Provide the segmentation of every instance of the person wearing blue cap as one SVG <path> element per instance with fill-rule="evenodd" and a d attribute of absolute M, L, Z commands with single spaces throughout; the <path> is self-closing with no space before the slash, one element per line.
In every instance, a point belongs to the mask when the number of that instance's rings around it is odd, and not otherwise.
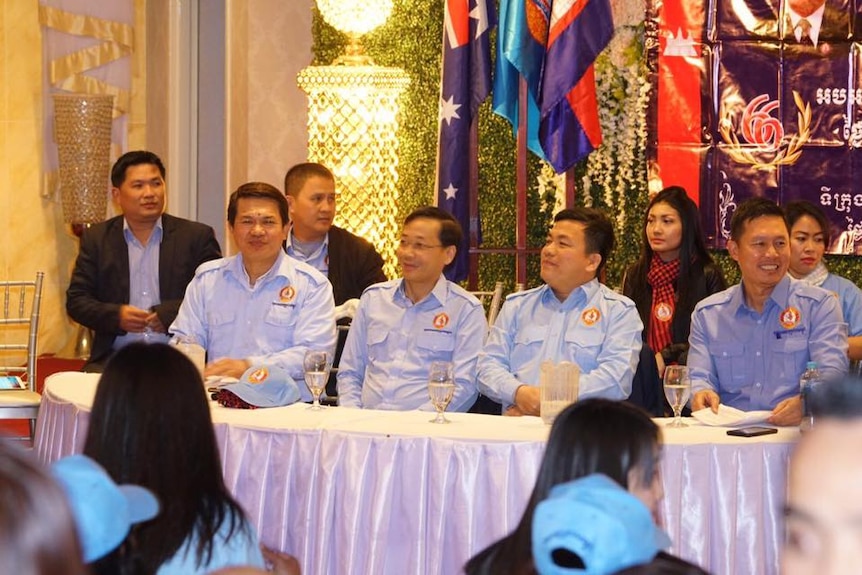
<path fill-rule="evenodd" d="M 668 536 L 656 526 L 649 510 L 644 503 L 605 475 L 592 474 L 585 477 L 553 487 L 548 498 L 536 505 L 532 525 L 532 552 L 536 571 L 541 575 L 562 575 L 579 573 L 585 575 L 610 575 L 619 570 L 649 562 L 663 549 L 671 546 Z"/>
<path fill-rule="evenodd" d="M 264 563 L 255 531 L 225 485 L 208 402 L 203 391 L 203 382 L 197 369 L 185 355 L 167 344 L 136 344 L 120 349 L 108 363 L 99 382 L 91 412 L 83 453 L 102 465 L 116 483 L 132 483 L 147 488 L 157 497 L 163 507 L 155 519 L 134 526 L 121 546 L 94 564 L 95 575 L 132 572 L 131 567 L 159 575 L 184 575 L 209 572 L 226 566 L 243 565 L 263 567 Z"/>
<path fill-rule="evenodd" d="M 90 563 L 104 556 L 122 543 L 133 525 L 152 519 L 158 514 L 159 506 L 157 499 L 148 489 L 135 485 L 116 485 L 104 469 L 91 459 L 83 455 L 74 455 L 56 461 L 51 468 L 53 474 L 65 491 L 75 519 L 84 554 L 84 562 Z"/>
<path fill-rule="evenodd" d="M 33 455 L 4 440 L 0 440 L 0 569 L 3 573 L 37 575 L 86 575 L 86 570 L 72 512 L 61 488 L 38 462 Z"/>
<path fill-rule="evenodd" d="M 658 523 L 658 505 L 664 494 L 659 473 L 661 436 L 659 428 L 643 410 L 627 403 L 599 398 L 591 398 L 572 404 L 560 413 L 553 423 L 534 488 L 518 526 L 512 533 L 494 543 L 469 560 L 465 566 L 466 575 L 480 575 L 531 574 L 537 572 L 538 562 L 534 561 L 532 541 L 533 522 L 538 505 L 549 496 L 555 486 L 596 473 L 603 474 L 642 503 L 644 512 L 651 517 L 651 522 Z M 657 545 L 659 559 L 682 565 L 691 565 L 660 551 L 665 545 Z M 596 573 L 575 569 L 561 573 Z M 650 526 L 649 533 L 655 533 L 655 526 Z"/>

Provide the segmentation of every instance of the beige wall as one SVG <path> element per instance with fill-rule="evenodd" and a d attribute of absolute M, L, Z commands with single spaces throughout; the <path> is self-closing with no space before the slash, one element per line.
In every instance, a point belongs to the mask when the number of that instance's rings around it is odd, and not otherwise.
<path fill-rule="evenodd" d="M 69 354 L 74 325 L 65 316 L 65 293 L 78 244 L 64 224 L 59 203 L 40 198 L 42 129 L 41 93 L 42 89 L 41 36 L 38 21 L 38 0 L 0 0 L 0 185 L 0 278 L 33 277 L 38 269 L 46 272 L 39 352 Z M 228 4 L 227 46 L 227 114 L 226 189 L 250 179 L 267 181 L 281 187 L 285 168 L 306 158 L 305 96 L 296 86 L 295 74 L 311 61 L 311 0 L 288 2 L 281 0 L 230 0 Z M 159 148 L 163 143 L 165 125 L 148 123 L 147 110 L 161 109 L 163 102 L 147 102 L 147 62 L 144 38 L 149 43 L 167 41 L 152 30 L 148 39 L 145 21 L 147 0 L 135 0 L 137 51 L 133 59 L 132 107 L 129 124 L 129 148 Z M 149 10 L 167 5 L 173 0 L 150 0 Z M 156 48 L 152 52 L 165 54 L 168 50 Z"/>
<path fill-rule="evenodd" d="M 0 0 L 0 108 L 0 279 L 33 278 L 37 269 L 46 273 L 43 295 L 42 322 L 40 332 L 40 350 L 49 352 L 59 350 L 69 338 L 72 330 L 71 323 L 65 319 L 64 297 L 77 243 L 65 228 L 59 203 L 40 198 L 42 96 L 41 37 L 38 22 L 38 0 Z"/>

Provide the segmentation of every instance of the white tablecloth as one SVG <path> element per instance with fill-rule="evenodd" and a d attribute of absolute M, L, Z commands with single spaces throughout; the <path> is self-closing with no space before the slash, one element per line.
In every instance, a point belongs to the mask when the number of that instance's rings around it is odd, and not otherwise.
<path fill-rule="evenodd" d="M 515 527 L 531 492 L 549 429 L 537 418 L 508 418 L 468 414 L 449 414 L 452 425 L 428 424 L 431 414 L 330 408 L 322 412 L 307 411 L 305 404 L 267 410 L 234 410 L 211 404 L 226 482 L 246 511 L 265 544 L 298 556 L 306 573 L 445 574 L 458 573 L 465 560 Z M 778 573 L 778 554 L 783 535 L 782 508 L 785 493 L 787 458 L 799 431 L 785 428 L 775 435 L 752 438 L 729 438 L 723 429 L 701 427 L 691 421 L 689 429 L 664 429 L 663 480 L 665 495 L 662 505 L 664 525 L 674 542 L 673 553 L 704 566 L 716 575 Z M 98 375 L 75 373 L 55 374 L 47 379 L 34 448 L 46 463 L 82 449 Z"/>

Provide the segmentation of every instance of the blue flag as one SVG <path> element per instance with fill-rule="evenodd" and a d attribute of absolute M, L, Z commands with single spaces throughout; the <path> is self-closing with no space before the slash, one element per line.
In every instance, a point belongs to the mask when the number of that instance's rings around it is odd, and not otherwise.
<path fill-rule="evenodd" d="M 600 145 L 602 137 L 599 123 L 593 65 L 597 56 L 608 44 L 613 34 L 612 11 L 608 0 L 501 0 L 501 24 L 498 42 L 497 72 L 494 89 L 494 111 L 507 118 L 516 132 L 519 125 L 518 108 L 518 76 L 524 76 L 528 87 L 528 148 L 551 164 L 558 173 L 565 171 Z"/>
<path fill-rule="evenodd" d="M 469 241 L 471 226 L 469 210 L 470 186 L 469 155 L 470 151 L 469 138 L 471 124 L 478 111 L 479 106 L 490 93 L 491 77 L 489 32 L 497 24 L 494 0 L 445 0 L 437 169 L 436 194 L 437 205 L 453 214 L 460 223 L 464 234 L 463 242 L 458 247 L 456 259 L 446 272 L 447 279 L 461 281 L 467 278 L 469 266 Z M 475 224 L 477 234 L 481 235 L 478 220 Z"/>

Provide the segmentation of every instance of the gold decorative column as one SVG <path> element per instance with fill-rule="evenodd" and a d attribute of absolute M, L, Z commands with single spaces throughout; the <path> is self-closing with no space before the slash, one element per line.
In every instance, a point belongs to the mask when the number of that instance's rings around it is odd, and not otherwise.
<path fill-rule="evenodd" d="M 54 124 L 54 136 L 58 150 L 60 182 L 64 221 L 71 225 L 73 234 L 80 239 L 85 227 L 104 220 L 107 210 L 108 199 L 113 100 L 115 96 L 66 93 L 52 94 L 55 109 Z M 74 350 L 76 357 L 87 358 L 91 354 L 92 334 L 88 328 L 79 325 Z"/>
<path fill-rule="evenodd" d="M 399 230 L 397 209 L 399 144 L 397 137 L 399 107 L 398 98 L 410 83 L 409 76 L 399 68 L 377 66 L 364 54 L 358 40 L 361 35 L 385 22 L 392 9 L 392 0 L 361 0 L 354 2 L 339 0 L 316 0 L 323 18 L 331 25 L 348 35 L 350 42 L 346 53 L 329 66 L 311 66 L 302 70 L 297 77 L 297 84 L 309 95 L 308 119 L 308 160 L 318 162 L 333 170 L 340 194 L 336 223 L 373 243 L 384 260 L 384 271 L 389 278 L 398 276 L 395 252 Z"/>
<path fill-rule="evenodd" d="M 62 203 L 65 223 L 76 225 L 95 223 L 105 219 L 108 199 L 113 96 L 63 93 L 53 94 L 55 110 L 55 140 L 58 149 Z"/>

